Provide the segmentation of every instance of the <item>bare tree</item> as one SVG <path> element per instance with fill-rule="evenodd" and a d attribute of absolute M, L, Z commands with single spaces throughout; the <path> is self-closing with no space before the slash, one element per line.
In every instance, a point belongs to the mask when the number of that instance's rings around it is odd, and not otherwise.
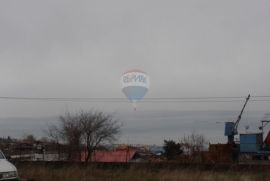
<path fill-rule="evenodd" d="M 85 145 L 85 156 L 86 154 L 85 162 L 91 161 L 91 156 L 95 149 L 102 144 L 110 143 L 116 140 L 117 136 L 120 131 L 120 126 L 117 121 L 113 119 L 111 115 L 100 112 L 95 112 L 91 111 L 87 112 L 81 111 L 82 112 L 72 115 L 68 113 L 64 116 L 60 116 L 59 120 L 60 124 L 57 126 L 53 126 L 49 127 L 48 133 L 51 138 L 53 137 L 59 139 L 63 141 L 69 145 L 69 158 L 72 159 L 71 153 L 77 153 L 75 156 L 77 157 L 81 155 L 81 145 Z"/>
<path fill-rule="evenodd" d="M 81 151 L 82 135 L 83 134 L 79 116 L 75 114 L 76 115 L 71 115 L 70 113 L 66 113 L 66 115 L 65 116 L 61 116 L 59 117 L 60 123 L 60 135 L 64 141 L 68 143 L 69 147 L 69 159 L 73 159 L 80 158 L 81 154 Z"/>
<path fill-rule="evenodd" d="M 47 133 L 47 135 L 51 142 L 58 144 L 60 143 L 61 139 L 60 131 L 59 131 L 57 126 L 55 125 L 48 125 L 48 128 L 43 130 L 46 135 Z"/>
<path fill-rule="evenodd" d="M 28 135 L 24 135 L 24 139 L 23 140 L 27 141 L 32 142 L 32 143 L 36 141 L 36 140 L 35 136 L 31 134 L 26 134 Z"/>
<path fill-rule="evenodd" d="M 92 154 L 96 148 L 102 144 L 110 143 L 116 140 L 117 136 L 120 131 L 120 126 L 116 120 L 114 120 L 112 116 L 104 113 L 102 112 L 81 112 L 80 117 L 80 121 L 82 128 L 83 135 L 82 136 L 83 143 L 86 145 L 86 156 L 85 161 L 87 162 L 92 159 L 91 158 Z"/>
<path fill-rule="evenodd" d="M 191 133 L 193 134 L 186 136 L 184 136 L 180 141 L 180 142 L 185 149 L 185 151 L 192 155 L 193 154 L 197 152 L 199 152 L 203 150 L 207 142 L 204 136 L 200 134 Z"/>

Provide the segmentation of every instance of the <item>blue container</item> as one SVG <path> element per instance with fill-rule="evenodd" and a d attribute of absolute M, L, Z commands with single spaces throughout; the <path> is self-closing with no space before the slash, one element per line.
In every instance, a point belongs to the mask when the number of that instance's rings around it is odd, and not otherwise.
<path fill-rule="evenodd" d="M 248 134 L 240 134 L 240 152 L 243 153 L 255 153 L 259 151 L 262 145 L 263 141 L 262 133 L 250 133 Z"/>

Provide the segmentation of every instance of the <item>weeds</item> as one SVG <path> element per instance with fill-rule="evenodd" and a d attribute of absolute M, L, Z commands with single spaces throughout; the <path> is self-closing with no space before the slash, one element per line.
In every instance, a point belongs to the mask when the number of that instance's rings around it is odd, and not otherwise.
<path fill-rule="evenodd" d="M 180 181 L 178 180 L 185 181 L 243 181 L 264 180 L 268 180 L 270 177 L 270 173 L 266 172 L 259 172 L 237 171 L 215 171 L 192 169 L 176 169 L 172 170 L 168 169 L 156 169 L 134 168 L 126 168 L 106 169 L 91 167 L 72 166 L 66 167 L 54 167 L 43 165 L 34 166 L 28 165 L 25 166 L 21 165 L 18 169 L 21 178 L 26 181 Z"/>

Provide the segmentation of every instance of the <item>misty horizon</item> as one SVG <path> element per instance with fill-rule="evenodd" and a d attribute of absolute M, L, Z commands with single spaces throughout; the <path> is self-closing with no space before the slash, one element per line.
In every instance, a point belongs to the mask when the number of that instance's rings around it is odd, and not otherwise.
<path fill-rule="evenodd" d="M 120 140 L 115 143 L 132 144 L 146 144 L 150 145 L 154 144 L 158 145 L 162 145 L 164 139 L 172 139 L 177 141 L 184 137 L 193 134 L 191 133 L 201 134 L 211 143 L 224 143 L 228 140 L 224 135 L 224 125 L 226 121 L 236 121 L 239 111 L 173 111 L 169 112 L 151 111 L 140 111 L 139 115 L 136 111 L 131 115 L 129 114 L 113 113 L 114 118 L 118 120 L 123 126 L 121 127 Z M 50 117 L 35 117 L 29 118 L 24 117 L 8 118 L 0 118 L 0 137 L 6 137 L 8 136 L 18 138 L 22 138 L 27 135 L 31 134 L 39 139 L 47 136 L 44 131 L 49 126 L 47 125 L 57 124 L 58 120 L 58 116 L 52 116 Z M 250 125 L 248 132 L 261 132 L 258 128 L 265 112 L 259 111 L 249 111 L 244 114 L 239 126 L 239 133 L 246 133 L 245 126 Z M 265 131 L 266 134 L 269 130 L 267 127 Z"/>

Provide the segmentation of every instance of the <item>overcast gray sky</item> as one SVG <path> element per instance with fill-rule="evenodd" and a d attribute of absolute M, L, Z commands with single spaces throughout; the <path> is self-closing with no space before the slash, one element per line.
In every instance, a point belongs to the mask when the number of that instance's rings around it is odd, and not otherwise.
<path fill-rule="evenodd" d="M 270 0 L 228 0 L 224 1 L 214 0 L 132 0 L 97 1 L 39 0 L 0 0 L 0 96 L 47 97 L 124 97 L 120 89 L 119 80 L 122 73 L 131 68 L 138 68 L 147 72 L 151 80 L 151 87 L 146 97 L 188 97 L 211 96 L 245 96 L 249 93 L 253 95 L 269 95 L 270 37 Z M 132 108 L 126 103 L 74 103 L 0 100 L 0 117 L 39 117 L 59 115 L 68 110 L 73 111 L 81 109 L 100 109 L 121 114 L 128 111 L 132 114 Z M 139 111 L 195 110 L 233 110 L 241 108 L 242 102 L 226 104 L 201 104 L 143 103 L 138 106 Z M 268 110 L 269 102 L 264 103 L 251 103 L 249 110 Z"/>

